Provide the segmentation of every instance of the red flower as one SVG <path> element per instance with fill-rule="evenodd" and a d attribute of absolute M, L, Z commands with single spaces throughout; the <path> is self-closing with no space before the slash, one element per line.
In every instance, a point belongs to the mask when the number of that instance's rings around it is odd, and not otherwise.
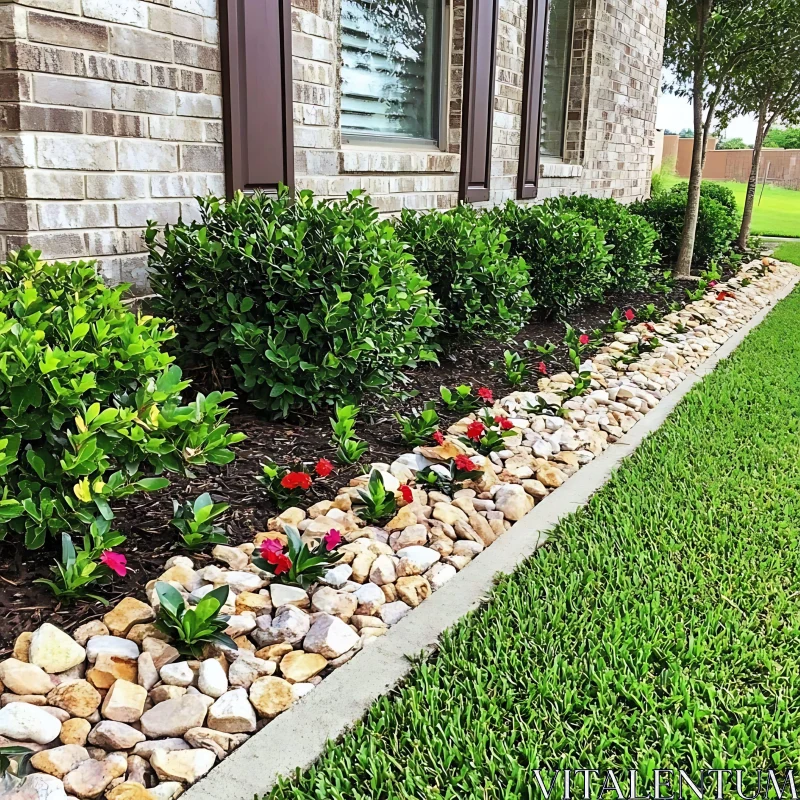
<path fill-rule="evenodd" d="M 320 458 L 315 466 L 315 471 L 318 476 L 324 478 L 331 474 L 334 469 L 332 462 L 324 458 Z"/>
<path fill-rule="evenodd" d="M 400 485 L 399 491 L 402 497 L 406 504 L 411 504 L 414 500 L 413 493 L 411 489 L 408 485 Z"/>
<path fill-rule="evenodd" d="M 284 573 L 289 572 L 292 566 L 292 560 L 286 555 L 282 553 L 278 554 L 275 562 L 274 573 L 275 576 L 279 576 Z"/>
<path fill-rule="evenodd" d="M 112 550 L 104 550 L 101 555 L 100 562 L 120 577 L 125 577 L 127 570 L 127 560 L 125 554 L 117 553 Z"/>
<path fill-rule="evenodd" d="M 488 403 L 493 403 L 493 393 L 491 389 L 484 387 L 479 388 L 477 393 L 479 397 Z"/>
<path fill-rule="evenodd" d="M 579 336 L 579 341 L 580 345 L 585 345 L 589 344 L 590 338 L 588 334 L 583 334 Z"/>
<path fill-rule="evenodd" d="M 474 471 L 478 469 L 474 462 L 467 456 L 462 454 L 455 457 L 455 464 L 457 468 L 462 471 Z"/>
<path fill-rule="evenodd" d="M 479 441 L 485 432 L 485 426 L 481 421 L 477 420 L 470 423 L 467 429 L 467 437 L 474 441 Z"/>
<path fill-rule="evenodd" d="M 732 293 L 727 291 L 722 291 L 716 297 L 717 301 L 722 301 L 729 297 L 732 297 L 736 296 Z"/>
<path fill-rule="evenodd" d="M 311 477 L 308 473 L 299 471 L 294 471 L 286 474 L 281 480 L 281 485 L 285 488 L 291 490 L 297 488 L 301 488 L 305 490 L 309 489 L 312 483 Z"/>
<path fill-rule="evenodd" d="M 547 375 L 547 368 L 546 364 L 542 361 L 540 361 L 537 368 L 539 373 L 543 375 Z"/>
<path fill-rule="evenodd" d="M 433 433 L 433 438 L 435 442 L 439 445 L 443 445 L 445 440 L 444 435 L 438 430 Z"/>
<path fill-rule="evenodd" d="M 651 322 L 647 322 L 646 325 L 647 329 L 652 332 L 655 331 L 655 325 Z"/>
<path fill-rule="evenodd" d="M 624 314 L 625 318 L 629 321 L 633 320 L 635 316 L 635 311 L 631 308 L 629 308 L 625 310 Z"/>
<path fill-rule="evenodd" d="M 513 424 L 507 417 L 503 417 L 499 415 L 494 417 L 494 421 L 499 425 L 501 429 L 505 430 L 509 430 L 513 428 Z"/>
<path fill-rule="evenodd" d="M 342 539 L 340 532 L 335 529 L 331 529 L 323 539 L 323 541 L 327 550 L 332 550 L 341 543 Z"/>
<path fill-rule="evenodd" d="M 282 554 L 283 546 L 279 539 L 265 539 L 261 545 L 261 555 L 269 564 L 276 564 L 277 556 Z"/>

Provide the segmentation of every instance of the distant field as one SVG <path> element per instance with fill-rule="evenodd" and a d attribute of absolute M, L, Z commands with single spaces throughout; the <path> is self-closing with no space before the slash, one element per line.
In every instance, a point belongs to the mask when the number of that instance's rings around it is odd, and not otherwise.
<path fill-rule="evenodd" d="M 756 196 L 751 233 L 762 235 L 789 237 L 800 237 L 800 191 L 766 185 L 761 196 L 762 188 L 759 184 Z M 735 182 L 722 182 L 735 192 L 740 211 L 743 206 L 747 184 Z M 668 186 L 683 180 L 676 177 L 665 178 L 665 184 Z"/>

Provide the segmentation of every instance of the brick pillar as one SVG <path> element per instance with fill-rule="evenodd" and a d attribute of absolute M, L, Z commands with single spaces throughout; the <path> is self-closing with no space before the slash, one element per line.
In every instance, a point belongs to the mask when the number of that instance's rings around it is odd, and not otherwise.
<path fill-rule="evenodd" d="M 29 241 L 48 258 L 96 258 L 107 280 L 133 282 L 138 291 L 147 291 L 142 233 L 148 218 L 163 223 L 192 218 L 197 212 L 196 195 L 224 192 L 217 10 L 215 0 L 25 0 L 25 5 L 0 1 L 0 172 L 3 178 L 0 205 L 0 255 Z"/>

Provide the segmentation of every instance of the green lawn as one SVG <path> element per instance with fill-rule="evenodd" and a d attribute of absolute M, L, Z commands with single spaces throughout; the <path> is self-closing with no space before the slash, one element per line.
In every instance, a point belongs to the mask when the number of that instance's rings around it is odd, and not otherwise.
<path fill-rule="evenodd" d="M 800 266 L 800 242 L 786 242 L 779 245 L 775 250 L 774 254 L 775 258 L 795 264 Z"/>
<path fill-rule="evenodd" d="M 765 185 L 762 198 L 761 193 L 762 189 L 760 184 L 757 191 L 751 230 L 753 234 L 788 237 L 800 237 L 800 191 Z M 721 182 L 735 193 L 740 212 L 743 207 L 746 189 L 746 184 L 737 182 Z M 684 180 L 676 177 L 667 177 L 664 184 L 668 187 Z"/>
<path fill-rule="evenodd" d="M 797 381 L 800 368 L 800 292 L 794 292 L 737 351 L 689 395 L 658 432 L 648 439 L 586 507 L 556 527 L 549 544 L 513 575 L 501 578 L 489 602 L 443 637 L 439 655 L 416 667 L 405 686 L 373 707 L 364 722 L 328 751 L 315 768 L 273 790 L 271 799 L 495 800 L 538 797 L 533 769 L 639 769 L 643 784 L 654 768 L 715 768 L 745 768 L 743 794 L 754 795 L 755 768 L 790 768 L 800 760 L 800 400 Z M 725 796 L 735 797 L 733 786 L 726 785 Z M 654 791 L 649 782 L 637 794 Z"/>

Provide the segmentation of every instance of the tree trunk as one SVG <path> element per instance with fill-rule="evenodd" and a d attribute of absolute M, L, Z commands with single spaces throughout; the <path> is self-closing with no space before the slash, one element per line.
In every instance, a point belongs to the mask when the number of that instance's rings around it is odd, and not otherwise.
<path fill-rule="evenodd" d="M 754 146 L 750 173 L 746 193 L 740 230 L 737 241 L 737 245 L 740 250 L 746 250 L 751 225 L 761 156 L 765 134 L 766 118 L 766 103 L 764 102 L 759 110 L 758 124 Z"/>
<path fill-rule="evenodd" d="M 699 70 L 696 70 L 693 94 L 694 120 L 694 140 L 687 202 L 680 248 L 675 267 L 675 277 L 690 277 L 691 268 L 699 210 L 703 163 L 703 153 L 705 141 L 703 119 L 703 104 L 702 81 L 699 75 Z"/>

